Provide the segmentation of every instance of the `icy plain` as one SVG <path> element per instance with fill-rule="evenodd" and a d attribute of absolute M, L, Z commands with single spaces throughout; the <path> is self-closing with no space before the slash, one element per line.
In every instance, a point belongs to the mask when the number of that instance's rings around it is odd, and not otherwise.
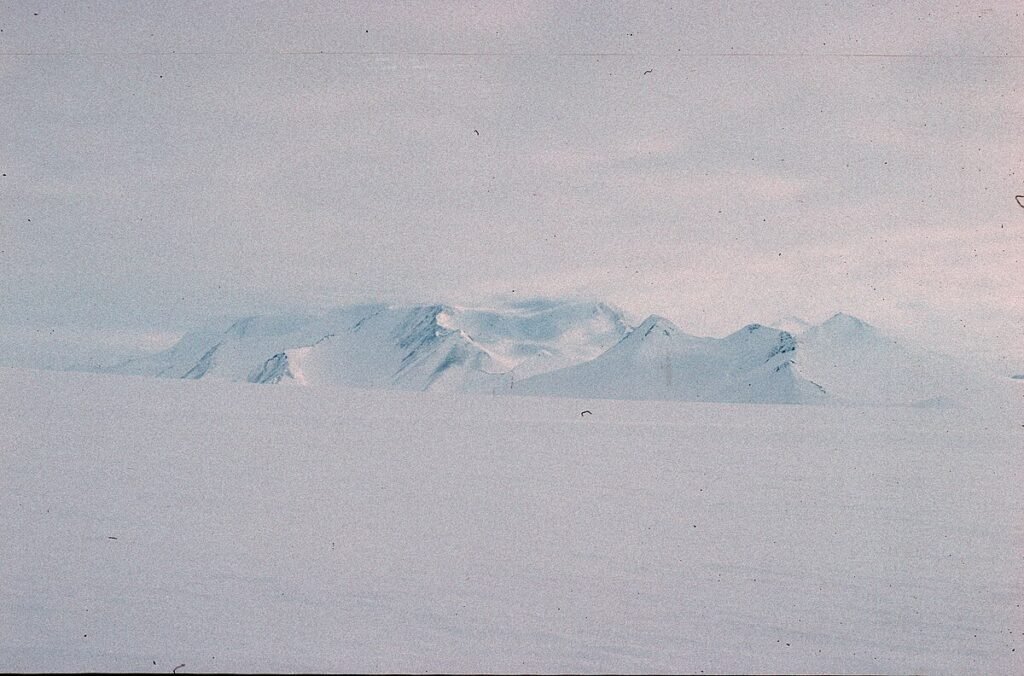
<path fill-rule="evenodd" d="M 492 397 L 433 392 L 270 387 L 236 383 L 3 369 L 0 380 L 0 665 L 6 671 L 256 671 L 1024 673 L 1024 429 L 1020 414 L 1023 385 L 988 404 L 955 408 L 843 407 Z"/>

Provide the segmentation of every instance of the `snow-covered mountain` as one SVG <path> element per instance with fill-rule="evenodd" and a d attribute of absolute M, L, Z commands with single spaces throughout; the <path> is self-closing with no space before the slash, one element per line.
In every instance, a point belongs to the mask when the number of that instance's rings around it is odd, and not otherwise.
<path fill-rule="evenodd" d="M 331 384 L 358 387 L 383 387 L 420 390 L 440 389 L 489 391 L 501 387 L 505 379 L 521 378 L 596 357 L 630 331 L 620 311 L 602 303 L 540 300 L 486 308 L 438 305 L 395 306 L 382 304 L 341 307 L 321 315 L 259 316 L 239 320 L 225 330 L 189 333 L 170 350 L 124 363 L 110 370 L 123 373 L 190 379 L 211 378 L 258 383 Z"/>
<path fill-rule="evenodd" d="M 752 324 L 724 338 L 703 338 L 685 334 L 667 320 L 653 316 L 606 353 L 591 361 L 533 377 L 515 385 L 515 393 L 555 396 L 733 402 L 905 405 L 932 408 L 950 408 L 975 399 L 991 388 L 992 380 L 949 357 L 904 346 L 866 322 L 845 313 L 838 313 L 818 326 L 790 318 L 786 323 L 794 328 L 794 332 Z"/>
<path fill-rule="evenodd" d="M 668 320 L 651 315 L 633 332 L 604 354 L 591 361 L 533 377 L 517 385 L 515 393 L 554 396 L 730 402 L 802 403 L 822 402 L 827 396 L 820 386 L 802 375 L 794 363 L 795 339 L 786 332 L 753 323 L 722 339 L 691 336 L 684 333 Z"/>
<path fill-rule="evenodd" d="M 823 387 L 835 400 L 876 404 L 911 404 L 919 406 L 955 405 L 973 398 L 983 389 L 987 389 L 987 379 L 981 371 L 973 373 L 968 365 L 946 356 L 905 346 L 864 321 L 845 313 L 837 313 L 825 322 L 808 328 L 796 336 L 797 349 L 794 358 L 802 373 Z"/>
<path fill-rule="evenodd" d="M 482 307 L 440 304 L 403 306 L 378 304 L 343 307 L 317 315 L 256 316 L 238 320 L 227 328 L 189 333 L 168 350 L 107 369 L 114 372 L 189 379 L 210 378 L 268 384 L 337 385 L 353 387 L 459 391 L 563 397 L 773 403 L 846 403 L 946 408 L 973 400 L 990 385 L 986 377 L 951 358 L 906 347 L 860 319 L 841 312 L 816 326 L 790 318 L 791 332 L 754 323 L 721 339 L 688 335 L 666 319 L 653 315 L 633 330 L 620 311 L 604 303 L 542 299 Z"/>

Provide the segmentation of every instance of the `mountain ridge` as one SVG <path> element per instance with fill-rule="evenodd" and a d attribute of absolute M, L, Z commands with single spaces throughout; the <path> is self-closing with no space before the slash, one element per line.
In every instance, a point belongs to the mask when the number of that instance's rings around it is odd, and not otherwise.
<path fill-rule="evenodd" d="M 723 338 L 696 337 L 685 333 L 668 320 L 652 314 L 633 332 L 608 351 L 591 361 L 531 378 L 521 383 L 518 393 L 522 394 L 635 399 L 673 399 L 687 401 L 705 401 L 779 403 L 815 403 L 823 400 L 824 392 L 820 386 L 804 378 L 788 356 L 796 348 L 792 334 L 752 323 Z"/>
<path fill-rule="evenodd" d="M 977 382 L 960 363 L 908 348 L 865 321 L 842 311 L 815 325 L 792 319 L 801 330 L 793 332 L 754 322 L 720 338 L 690 335 L 665 317 L 653 313 L 632 327 L 621 310 L 600 301 L 530 299 L 483 306 L 437 303 L 415 305 L 367 304 L 338 307 L 316 315 L 287 314 L 246 316 L 233 321 L 224 329 L 191 332 L 165 351 L 123 363 L 105 371 L 190 379 L 212 378 L 255 383 L 454 391 L 499 394 L 797 404 L 952 405 L 973 395 Z"/>

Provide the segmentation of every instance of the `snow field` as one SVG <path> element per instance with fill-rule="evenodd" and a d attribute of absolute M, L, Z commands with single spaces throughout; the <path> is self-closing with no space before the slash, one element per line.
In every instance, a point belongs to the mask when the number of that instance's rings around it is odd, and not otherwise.
<path fill-rule="evenodd" d="M 714 404 L 463 396 L 431 392 L 294 388 L 2 369 L 0 383 L 0 655 L 6 670 L 93 670 L 198 671 L 865 672 L 1024 673 L 1024 508 L 1021 422 L 1006 411 Z"/>

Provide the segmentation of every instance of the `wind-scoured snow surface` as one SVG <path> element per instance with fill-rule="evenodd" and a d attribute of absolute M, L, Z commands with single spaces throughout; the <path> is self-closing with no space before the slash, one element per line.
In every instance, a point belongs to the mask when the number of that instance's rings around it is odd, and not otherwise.
<path fill-rule="evenodd" d="M 772 672 L 1024 673 L 1024 468 L 1019 385 L 1003 408 L 873 408 L 555 399 L 403 391 L 268 387 L 205 379 L 198 381 L 0 369 L 0 652 L 5 670 L 227 671 Z"/>

